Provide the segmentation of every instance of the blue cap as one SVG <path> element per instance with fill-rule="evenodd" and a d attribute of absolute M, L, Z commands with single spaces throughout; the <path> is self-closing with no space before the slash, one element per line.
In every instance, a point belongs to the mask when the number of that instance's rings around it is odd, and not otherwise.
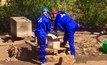
<path fill-rule="evenodd" d="M 43 12 L 51 13 L 50 12 L 48 8 L 43 8 L 42 11 Z"/>

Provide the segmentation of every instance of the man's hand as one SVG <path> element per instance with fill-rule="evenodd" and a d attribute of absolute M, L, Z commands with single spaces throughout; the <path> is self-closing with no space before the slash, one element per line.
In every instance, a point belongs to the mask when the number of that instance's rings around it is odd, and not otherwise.
<path fill-rule="evenodd" d="M 55 32 L 53 30 L 52 34 L 58 37 L 59 35 Z"/>

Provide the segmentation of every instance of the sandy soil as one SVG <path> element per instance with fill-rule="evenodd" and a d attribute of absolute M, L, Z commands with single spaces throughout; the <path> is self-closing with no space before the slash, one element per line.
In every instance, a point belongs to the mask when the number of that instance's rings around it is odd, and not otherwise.
<path fill-rule="evenodd" d="M 75 43 L 77 56 L 75 57 L 76 63 L 75 61 L 74 65 L 107 65 L 107 53 L 104 53 L 102 49 L 102 42 L 107 39 L 107 35 L 106 34 L 102 34 L 98 31 L 88 30 L 89 31 L 83 30 L 78 30 L 75 35 Z M 34 38 L 30 37 L 22 39 L 21 38 L 15 39 L 17 38 L 12 38 L 11 36 L 7 35 L 0 35 L 0 65 L 38 65 L 40 64 L 39 59 L 39 55 L 38 53 L 34 51 L 32 46 L 27 44 L 25 41 L 28 40 L 34 40 Z M 17 58 L 16 60 L 16 56 L 11 57 L 10 55 L 9 57 L 9 52 L 7 51 L 11 46 L 12 43 L 14 47 L 15 45 L 15 48 L 17 48 L 21 50 L 21 55 L 17 57 Z M 47 65 L 64 65 L 62 60 L 61 62 L 60 59 L 56 59 L 58 60 L 54 62 L 54 60 L 50 62 L 47 62 Z M 63 37 L 63 33 L 61 31 L 59 34 L 61 38 L 61 41 Z M 69 58 L 69 56 L 64 58 L 63 59 L 63 60 Z M 19 50 L 16 49 L 16 54 Z M 58 56 L 61 56 L 61 54 L 58 54 Z M 69 48 L 69 46 L 68 44 L 67 47 L 67 48 Z M 32 43 L 36 44 L 35 42 Z M 72 65 L 72 64 L 73 63 L 69 64 Z M 68 50 L 69 53 L 69 49 Z"/>

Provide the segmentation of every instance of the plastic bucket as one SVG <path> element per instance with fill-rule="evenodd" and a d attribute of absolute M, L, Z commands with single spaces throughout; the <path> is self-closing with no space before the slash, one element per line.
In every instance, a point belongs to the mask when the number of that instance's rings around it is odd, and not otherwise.
<path fill-rule="evenodd" d="M 103 44 L 103 52 L 106 52 L 107 54 L 107 41 L 104 41 Z"/>

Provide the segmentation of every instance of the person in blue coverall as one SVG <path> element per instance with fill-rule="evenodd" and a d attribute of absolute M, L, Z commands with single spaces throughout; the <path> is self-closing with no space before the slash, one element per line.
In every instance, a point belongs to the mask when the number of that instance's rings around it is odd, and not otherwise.
<path fill-rule="evenodd" d="M 51 23 L 51 22 L 49 18 L 50 11 L 46 8 L 43 8 L 42 12 L 43 14 L 38 18 L 36 24 L 37 22 L 37 25 L 35 29 L 35 36 L 36 34 L 38 41 L 39 46 L 40 44 L 40 59 L 41 65 L 45 65 L 43 64 L 46 63 L 46 57 L 45 59 L 46 50 L 45 52 L 46 46 L 46 36 L 48 32 L 52 32 Z"/>
<path fill-rule="evenodd" d="M 62 31 L 64 31 L 64 34 L 63 43 L 61 43 L 61 46 L 65 46 L 67 42 L 68 41 L 69 41 L 70 49 L 71 56 L 72 55 L 76 56 L 75 46 L 74 41 L 74 35 L 77 29 L 78 29 L 78 25 L 76 21 L 75 21 L 65 12 L 58 12 L 57 10 L 53 10 L 55 11 L 52 11 L 53 16 L 55 17 L 54 24 L 54 31 L 58 30 L 57 29 L 57 27 Z"/>

